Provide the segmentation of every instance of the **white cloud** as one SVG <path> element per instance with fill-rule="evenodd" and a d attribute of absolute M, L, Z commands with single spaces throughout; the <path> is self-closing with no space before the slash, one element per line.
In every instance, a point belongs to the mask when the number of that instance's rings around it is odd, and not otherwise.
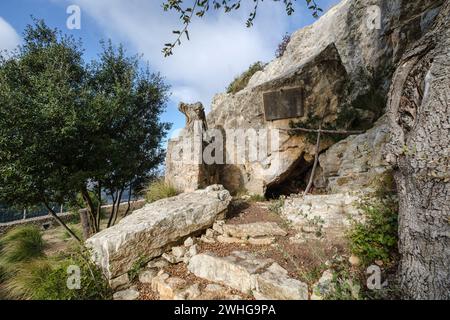
<path fill-rule="evenodd" d="M 0 51 L 7 50 L 12 50 L 16 48 L 20 43 L 21 39 L 20 37 L 12 26 L 6 21 L 1 17 L 0 18 Z"/>
<path fill-rule="evenodd" d="M 132 0 L 127 1 L 115 0 L 76 0 L 83 13 L 92 17 L 104 32 L 106 36 L 130 46 L 136 51 L 144 54 L 144 58 L 149 61 L 153 70 L 160 71 L 173 86 L 172 100 L 200 101 L 209 106 L 213 94 L 224 91 L 228 83 L 238 74 L 246 69 L 249 65 L 258 60 L 267 61 L 272 60 L 277 43 L 288 29 L 288 19 L 281 5 L 277 6 L 262 2 L 258 12 L 258 18 L 253 28 L 247 29 L 244 24 L 251 7 L 231 14 L 216 13 L 203 19 L 195 19 L 190 28 L 191 41 L 184 40 L 181 47 L 176 47 L 173 56 L 165 59 L 161 52 L 164 44 L 174 39 L 172 30 L 180 28 L 180 22 L 177 14 L 164 12 L 161 7 L 161 1 L 154 1 Z"/>

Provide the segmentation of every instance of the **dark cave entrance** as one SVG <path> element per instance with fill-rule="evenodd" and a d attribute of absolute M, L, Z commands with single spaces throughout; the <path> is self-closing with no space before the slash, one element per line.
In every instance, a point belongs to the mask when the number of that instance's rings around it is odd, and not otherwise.
<path fill-rule="evenodd" d="M 289 169 L 284 173 L 275 181 L 267 185 L 265 195 L 266 199 L 277 199 L 281 196 L 288 196 L 292 194 L 296 194 L 300 193 L 305 190 L 313 164 L 312 162 L 306 162 L 302 154 L 297 161 L 293 163 Z"/>

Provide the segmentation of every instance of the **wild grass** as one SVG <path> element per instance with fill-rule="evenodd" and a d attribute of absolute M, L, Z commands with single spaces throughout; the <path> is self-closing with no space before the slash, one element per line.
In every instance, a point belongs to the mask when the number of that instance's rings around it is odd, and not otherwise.
<path fill-rule="evenodd" d="M 146 201 L 149 203 L 155 202 L 155 201 L 175 196 L 179 194 L 179 192 L 176 188 L 169 184 L 164 181 L 165 180 L 160 179 L 155 181 L 151 183 L 146 191 L 145 196 Z"/>
<path fill-rule="evenodd" d="M 264 70 L 265 64 L 259 61 L 250 66 L 247 71 L 246 71 L 234 79 L 232 83 L 227 87 L 227 93 L 235 94 L 236 93 L 244 89 L 248 84 L 251 78 L 256 72 Z"/>

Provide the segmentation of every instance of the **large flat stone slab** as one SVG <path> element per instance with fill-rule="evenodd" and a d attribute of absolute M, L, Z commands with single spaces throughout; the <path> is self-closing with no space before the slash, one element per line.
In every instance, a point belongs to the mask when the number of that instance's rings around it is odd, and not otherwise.
<path fill-rule="evenodd" d="M 251 294 L 257 299 L 299 300 L 304 300 L 308 299 L 308 289 L 307 285 L 299 281 L 288 276 L 288 272 L 271 259 L 261 258 L 254 253 L 242 251 L 235 251 L 230 256 L 224 257 L 218 257 L 210 253 L 205 253 L 194 256 L 190 261 L 187 269 L 198 277 L 223 284 L 247 294 Z"/>
<path fill-rule="evenodd" d="M 203 190 L 199 190 L 189 193 L 184 193 L 175 197 L 161 200 L 147 205 L 122 220 L 116 225 L 97 234 L 87 240 L 85 245 L 92 250 L 93 259 L 102 269 L 105 275 L 111 279 L 130 271 L 137 260 L 150 259 L 159 256 L 176 243 L 194 233 L 212 226 L 215 221 L 223 217 L 231 200 L 229 192 L 219 185 L 214 185 Z"/>

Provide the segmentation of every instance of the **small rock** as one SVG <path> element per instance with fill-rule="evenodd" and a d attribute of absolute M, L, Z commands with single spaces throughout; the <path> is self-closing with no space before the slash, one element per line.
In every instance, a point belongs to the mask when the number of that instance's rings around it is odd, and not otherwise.
<path fill-rule="evenodd" d="M 165 259 L 170 263 L 172 264 L 176 264 L 181 262 L 183 261 L 182 257 L 180 258 L 177 257 L 172 254 L 165 253 L 161 256 Z"/>
<path fill-rule="evenodd" d="M 204 235 L 202 235 L 200 239 L 202 242 L 210 244 L 216 243 L 217 242 L 213 239 L 209 238 Z"/>
<path fill-rule="evenodd" d="M 269 237 L 271 238 L 249 238 L 248 241 L 250 244 L 255 245 L 269 245 L 275 242 L 275 238 Z"/>
<path fill-rule="evenodd" d="M 168 278 L 164 275 L 162 275 L 153 279 L 152 284 L 152 289 L 158 293 L 160 300 L 171 300 L 175 299 L 176 294 L 180 292 L 186 285 L 186 281 L 180 278 L 174 277 L 170 277 Z"/>
<path fill-rule="evenodd" d="M 212 229 L 207 229 L 206 232 L 206 237 L 210 238 L 214 238 L 214 230 Z"/>
<path fill-rule="evenodd" d="M 139 292 L 134 288 L 130 288 L 130 289 L 119 291 L 113 294 L 113 300 L 137 300 L 139 297 Z"/>
<path fill-rule="evenodd" d="M 331 270 L 328 270 L 324 271 L 320 279 L 313 286 L 311 298 L 311 300 L 323 300 L 323 298 L 334 290 L 333 279 L 333 273 Z"/>
<path fill-rule="evenodd" d="M 197 255 L 198 251 L 198 247 L 195 243 L 195 245 L 193 245 L 190 247 L 188 252 L 190 257 Z"/>
<path fill-rule="evenodd" d="M 381 260 L 375 260 L 375 264 L 379 266 L 380 267 L 382 267 L 384 264 L 385 263 Z"/>
<path fill-rule="evenodd" d="M 195 244 L 195 242 L 194 238 L 190 237 L 188 238 L 184 241 L 184 245 L 185 247 L 189 247 Z"/>
<path fill-rule="evenodd" d="M 127 272 L 126 274 L 110 280 L 109 283 L 112 290 L 116 290 L 125 289 L 129 284 L 129 278 Z"/>
<path fill-rule="evenodd" d="M 220 235 L 217 237 L 217 241 L 221 243 L 231 244 L 235 243 L 239 244 L 243 244 L 247 241 L 240 239 L 236 238 L 227 236 L 225 235 Z"/>
<path fill-rule="evenodd" d="M 199 284 L 193 284 L 187 288 L 175 294 L 174 299 L 175 300 L 193 300 L 200 296 L 201 294 L 199 287 Z"/>
<path fill-rule="evenodd" d="M 158 273 L 156 269 L 151 269 L 149 270 L 145 270 L 140 273 L 139 274 L 139 281 L 144 284 L 151 284 L 153 279 L 156 277 Z"/>
<path fill-rule="evenodd" d="M 170 266 L 169 265 L 168 261 L 164 259 L 159 258 L 151 261 L 147 264 L 147 268 L 151 268 L 162 269 L 168 266 Z"/>
<path fill-rule="evenodd" d="M 177 258 L 181 258 L 185 255 L 186 251 L 185 247 L 183 246 L 172 247 L 172 255 L 176 257 Z"/>
<path fill-rule="evenodd" d="M 349 263 L 353 266 L 359 266 L 361 262 L 359 258 L 360 257 L 354 256 L 356 255 L 351 255 L 349 259 Z"/>
<path fill-rule="evenodd" d="M 213 230 L 219 233 L 219 234 L 223 234 L 224 233 L 223 226 L 225 223 L 225 221 L 223 220 L 218 220 L 220 221 L 216 221 L 213 226 Z"/>

